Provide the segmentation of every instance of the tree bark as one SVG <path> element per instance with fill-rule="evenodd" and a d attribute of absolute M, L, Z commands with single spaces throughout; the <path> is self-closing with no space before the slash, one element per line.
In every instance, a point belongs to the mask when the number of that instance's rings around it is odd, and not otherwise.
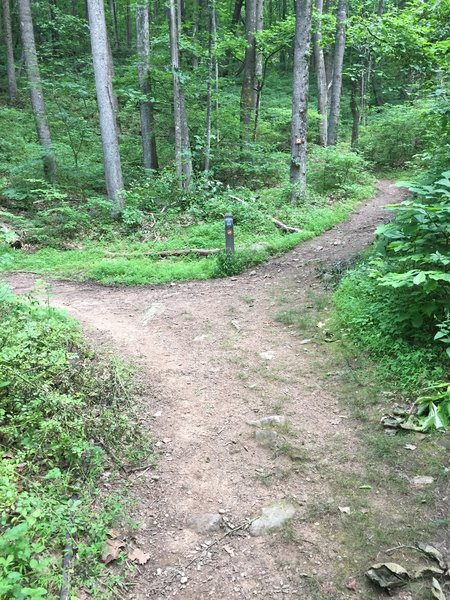
<path fill-rule="evenodd" d="M 360 108 L 358 104 L 357 93 L 358 95 L 358 80 L 353 80 L 351 86 L 350 108 L 352 115 L 352 128 L 351 145 L 352 149 L 356 149 L 358 145 L 359 137 L 359 131 L 361 119 L 361 115 Z"/>
<path fill-rule="evenodd" d="M 4 39 L 6 50 L 6 64 L 8 84 L 8 90 L 10 102 L 13 104 L 16 102 L 18 94 L 13 48 L 10 6 L 9 0 L 2 0 L 3 16 L 3 27 Z"/>
<path fill-rule="evenodd" d="M 130 3 L 127 0 L 126 7 L 126 12 L 125 16 L 126 24 L 126 33 L 127 45 L 127 49 L 130 50 L 132 46 L 132 38 L 133 38 L 131 15 Z"/>
<path fill-rule="evenodd" d="M 296 21 L 294 49 L 293 87 L 292 110 L 291 146 L 291 158 L 290 181 L 293 186 L 292 197 L 293 202 L 297 199 L 299 190 L 306 186 L 307 131 L 307 118 L 309 75 L 311 24 L 311 0 L 296 0 Z"/>
<path fill-rule="evenodd" d="M 210 0 L 209 30 L 208 47 L 208 73 L 207 96 L 206 123 L 206 138 L 205 147 L 204 170 L 207 175 L 210 169 L 211 149 L 212 125 L 212 97 L 213 79 L 217 70 L 217 60 L 215 56 L 216 48 L 216 15 L 215 0 Z"/>
<path fill-rule="evenodd" d="M 140 0 L 136 6 L 136 22 L 138 65 L 138 73 L 140 89 L 141 93 L 145 95 L 147 99 L 140 102 L 140 117 L 144 167 L 147 169 L 158 170 L 158 165 L 157 150 L 154 129 L 154 121 L 153 100 L 150 98 L 152 90 L 150 75 L 150 41 L 148 0 Z"/>
<path fill-rule="evenodd" d="M 256 87 L 256 41 L 255 34 L 257 25 L 256 21 L 257 17 L 257 4 L 258 0 L 246 0 L 246 15 L 245 20 L 247 48 L 245 54 L 240 104 L 241 141 L 244 145 L 249 143 L 251 138 L 251 132 L 257 100 Z"/>
<path fill-rule="evenodd" d="M 192 158 L 190 144 L 184 93 L 180 78 L 179 30 L 179 6 L 177 6 L 176 0 L 169 0 L 168 12 L 169 24 L 171 60 L 173 87 L 173 95 L 175 138 L 175 153 L 177 173 L 179 178 L 180 186 L 185 189 L 190 187 L 192 180 Z"/>
<path fill-rule="evenodd" d="M 120 43 L 118 26 L 117 7 L 115 0 L 109 0 L 109 6 L 112 24 L 113 30 L 114 45 L 117 50 L 121 49 L 120 48 Z M 89 0 L 88 3 L 89 5 Z"/>
<path fill-rule="evenodd" d="M 43 151 L 43 159 L 45 176 L 50 182 L 54 182 L 56 177 L 56 161 L 52 144 L 51 136 L 47 118 L 36 50 L 30 2 L 30 0 L 18 0 L 20 20 L 20 25 L 24 58 L 30 90 L 31 103 L 35 121 L 38 138 Z"/>
<path fill-rule="evenodd" d="M 88 0 L 88 13 L 93 63 L 102 143 L 104 165 L 107 195 L 113 204 L 115 211 L 119 212 L 124 206 L 123 197 L 123 181 L 119 149 L 117 125 L 112 80 L 112 65 L 110 56 L 103 0 Z"/>
<path fill-rule="evenodd" d="M 346 28 L 347 6 L 347 0 L 339 0 L 337 15 L 337 19 L 335 45 L 333 65 L 333 75 L 331 93 L 329 122 L 328 123 L 328 145 L 335 145 L 337 141 L 337 135 L 339 122 L 342 85 L 342 78 L 343 64 L 345 49 Z"/>
<path fill-rule="evenodd" d="M 315 6 L 318 20 L 317 29 L 313 36 L 315 69 L 316 74 L 317 90 L 318 111 L 321 118 L 319 126 L 319 144 L 322 146 L 327 146 L 327 130 L 328 108 L 328 100 L 327 81 L 324 56 L 322 45 L 321 20 L 323 9 L 323 0 L 316 0 Z"/>
<path fill-rule="evenodd" d="M 258 125 L 260 112 L 262 91 L 264 83 L 263 70 L 263 56 L 262 52 L 258 50 L 257 43 L 256 45 L 256 49 L 255 82 L 256 93 L 255 106 L 255 113 L 254 126 L 253 141 L 256 142 Z M 256 34 L 262 33 L 263 28 L 264 0 L 256 0 Z"/>

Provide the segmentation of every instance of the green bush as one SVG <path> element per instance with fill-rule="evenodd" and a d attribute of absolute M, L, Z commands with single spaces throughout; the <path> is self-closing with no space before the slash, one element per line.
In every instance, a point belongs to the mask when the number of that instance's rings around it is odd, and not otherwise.
<path fill-rule="evenodd" d="M 428 106 L 423 103 L 405 104 L 398 106 L 385 105 L 382 109 L 377 108 L 377 112 L 372 114 L 366 127 L 361 128 L 359 147 L 364 156 L 378 168 L 404 167 L 409 162 L 426 147 L 428 128 Z"/>
<path fill-rule="evenodd" d="M 368 172 L 368 165 L 362 156 L 348 149 L 346 145 L 340 144 L 336 146 L 325 147 L 315 146 L 311 148 L 310 156 L 308 162 L 308 167 L 307 178 L 309 186 L 316 192 L 320 194 L 330 194 L 334 193 L 340 197 L 354 197 L 357 187 L 372 185 L 373 179 Z"/>
<path fill-rule="evenodd" d="M 53 557 L 62 557 L 69 530 L 73 545 L 78 549 L 71 563 L 73 592 L 80 583 L 90 590 L 101 569 L 100 557 L 107 531 L 120 508 L 114 499 L 109 507 L 105 499 L 96 499 L 96 510 L 92 510 L 97 485 L 96 478 L 109 462 L 108 453 L 112 447 L 115 460 L 132 463 L 148 454 L 149 445 L 130 413 L 130 371 L 120 364 L 94 355 L 84 344 L 79 328 L 73 321 L 53 309 L 39 305 L 34 299 L 18 299 L 6 287 L 0 286 L 0 455 L 0 597 L 4 600 L 48 597 L 61 583 L 60 560 Z"/>

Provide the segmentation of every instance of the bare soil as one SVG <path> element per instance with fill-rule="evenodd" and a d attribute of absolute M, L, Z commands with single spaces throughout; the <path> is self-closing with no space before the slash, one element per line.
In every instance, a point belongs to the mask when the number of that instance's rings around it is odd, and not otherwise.
<path fill-rule="evenodd" d="M 148 392 L 140 407 L 141 417 L 155 437 L 161 458 L 156 469 L 129 474 L 131 512 L 139 525 L 132 543 L 152 556 L 118 597 L 132 599 L 177 597 L 184 600 L 251 598 L 355 598 L 376 597 L 365 585 L 362 567 L 346 545 L 349 536 L 340 534 L 340 523 L 349 516 L 340 510 L 341 492 L 335 480 L 352 481 L 356 487 L 364 482 L 364 467 L 360 453 L 360 440 L 354 432 L 357 425 L 323 369 L 324 359 L 333 361 L 329 344 L 306 340 L 290 327 L 275 321 L 275 315 L 286 306 L 307 312 L 322 287 L 316 276 L 316 267 L 351 258 L 371 242 L 375 227 L 388 218 L 384 205 L 400 201 L 405 193 L 382 179 L 377 196 L 354 212 L 349 220 L 282 257 L 235 278 L 152 287 L 103 287 L 97 284 L 52 281 L 52 304 L 69 312 L 82 323 L 90 339 L 137 363 Z M 262 508 L 282 499 L 297 507 L 293 523 L 268 536 L 251 537 L 245 527 L 223 538 L 229 527 L 199 535 L 187 525 L 195 513 L 218 513 L 235 528 L 258 515 Z M 248 422 L 273 414 L 285 415 L 289 426 L 279 429 L 276 448 L 262 447 L 255 439 L 255 429 Z M 383 490 L 367 492 L 367 511 L 376 516 L 383 512 Z M 5 278 L 19 294 L 31 288 L 35 278 L 29 275 L 13 275 Z M 394 506 L 390 518 L 402 520 Z"/>

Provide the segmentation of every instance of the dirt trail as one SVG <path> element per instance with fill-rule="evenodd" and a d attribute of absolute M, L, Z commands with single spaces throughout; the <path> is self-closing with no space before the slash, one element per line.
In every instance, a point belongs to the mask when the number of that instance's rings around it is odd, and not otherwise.
<path fill-rule="evenodd" d="M 66 309 L 83 324 L 90 337 L 135 360 L 141 367 L 151 392 L 142 407 L 142 418 L 155 435 L 162 455 L 157 470 L 130 476 L 132 495 L 138 502 L 133 514 L 140 525 L 134 542 L 152 557 L 124 597 L 141 599 L 175 596 L 185 600 L 288 597 L 319 598 L 311 585 L 304 587 L 305 574 L 332 582 L 348 571 L 339 565 L 346 559 L 345 550 L 327 527 L 326 518 L 311 517 L 311 505 L 332 501 L 328 473 L 338 470 L 357 473 L 356 444 L 349 419 L 317 365 L 326 349 L 322 344 L 306 343 L 291 329 L 273 320 L 285 301 L 291 306 L 306 307 L 311 300 L 311 290 L 321 287 L 313 274 L 318 262 L 347 259 L 370 243 L 375 227 L 387 217 L 383 205 L 401 200 L 404 192 L 381 180 L 377 197 L 360 208 L 343 224 L 276 260 L 237 278 L 145 288 L 109 288 L 89 283 L 53 282 L 52 305 Z M 200 545 L 220 539 L 227 529 L 198 534 L 187 523 L 195 513 L 219 514 L 236 526 L 260 513 L 262 508 L 282 499 L 297 508 L 292 524 L 269 536 L 251 537 L 245 529 L 220 541 L 209 550 Z M 285 415 L 289 425 L 279 432 L 275 451 L 258 443 L 248 422 L 273 414 Z M 6 278 L 18 293 L 29 289 L 35 277 L 14 274 Z M 357 597 L 343 585 L 333 598 Z"/>

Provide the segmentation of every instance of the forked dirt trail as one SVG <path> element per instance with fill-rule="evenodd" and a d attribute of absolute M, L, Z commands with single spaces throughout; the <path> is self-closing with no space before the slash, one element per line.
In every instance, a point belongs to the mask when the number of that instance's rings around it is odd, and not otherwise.
<path fill-rule="evenodd" d="M 109 288 L 87 283 L 53 282 L 52 304 L 65 309 L 83 324 L 90 338 L 112 347 L 118 353 L 135 361 L 142 369 L 142 378 L 150 387 L 142 406 L 142 418 L 153 433 L 162 455 L 156 471 L 148 470 L 130 475 L 131 497 L 138 500 L 133 514 L 139 525 L 133 544 L 152 556 L 131 585 L 118 596 L 132 599 L 177 597 L 185 600 L 271 598 L 371 597 L 367 590 L 356 593 L 345 586 L 348 578 L 361 576 L 334 528 L 335 519 L 343 518 L 329 478 L 360 474 L 352 422 L 318 365 L 328 350 L 326 344 L 308 340 L 273 318 L 286 305 L 308 312 L 319 284 L 313 272 L 319 263 L 350 258 L 372 241 L 374 228 L 387 217 L 383 205 L 400 201 L 405 194 L 387 181 L 380 181 L 378 196 L 358 209 L 345 223 L 276 260 L 236 278 L 144 288 Z M 246 523 L 261 514 L 262 509 L 280 501 L 282 510 L 296 509 L 292 520 L 268 535 L 251 536 Z M 284 416 L 287 424 L 266 430 L 248 423 L 272 415 Z M 35 277 L 18 275 L 6 278 L 18 293 L 30 288 Z M 330 517 L 319 510 L 325 504 L 334 516 Z M 373 511 L 379 499 L 374 496 Z"/>

